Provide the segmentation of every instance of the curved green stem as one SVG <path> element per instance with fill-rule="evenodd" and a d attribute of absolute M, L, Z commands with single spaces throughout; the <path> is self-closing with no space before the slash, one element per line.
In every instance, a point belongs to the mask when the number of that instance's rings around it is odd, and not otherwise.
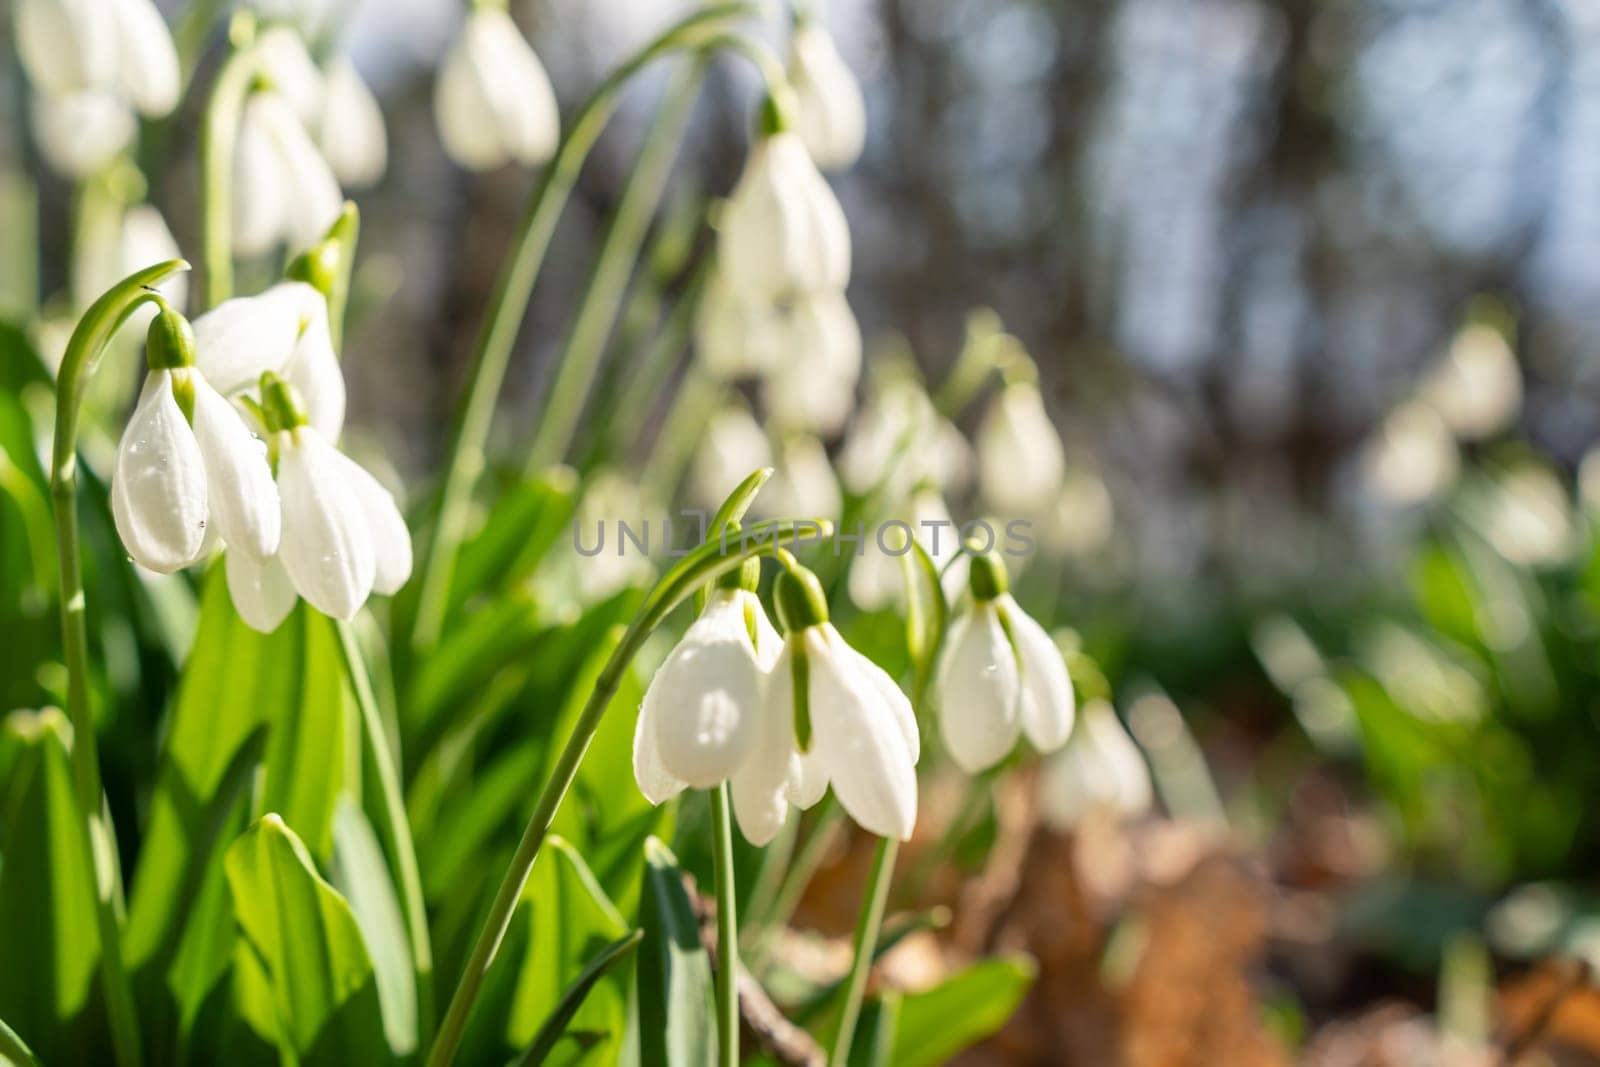
<path fill-rule="evenodd" d="M 739 1038 L 740 1016 L 737 987 L 739 960 L 731 813 L 728 783 L 723 782 L 710 792 L 718 937 L 715 985 L 720 1058 L 721 1067 L 737 1067 L 739 1060 Z"/>
<path fill-rule="evenodd" d="M 530 477 L 563 460 L 569 450 L 604 351 L 604 347 L 647 230 L 658 205 L 704 76 L 706 63 L 702 56 L 680 72 L 669 89 L 639 154 L 596 261 L 590 280 L 557 364 L 557 373 L 543 404 L 525 470 Z"/>
<path fill-rule="evenodd" d="M 830 1067 L 846 1067 L 864 996 L 867 980 L 873 961 L 895 862 L 900 842 L 890 838 L 881 838 L 876 851 L 862 908 L 859 914 L 853 942 L 853 962 L 846 989 L 839 1030 L 829 1062 Z"/>
<path fill-rule="evenodd" d="M 132 312 L 147 302 L 165 303 L 153 287 L 172 274 L 189 268 L 183 260 L 171 260 L 139 271 L 120 282 L 88 308 L 73 332 L 59 369 L 51 471 L 51 494 L 55 517 L 63 652 L 68 678 L 68 713 L 73 728 L 72 761 L 75 794 L 83 821 L 80 841 L 94 875 L 96 924 L 100 950 L 100 973 L 117 1062 L 123 1067 L 137 1067 L 142 1061 L 142 1047 L 132 994 L 122 959 L 120 923 L 120 884 L 115 837 L 102 791 L 93 714 L 89 704 L 88 647 L 77 516 L 77 438 L 80 409 L 86 384 L 111 337 Z"/>
<path fill-rule="evenodd" d="M 708 6 L 678 21 L 617 68 L 595 91 L 564 135 L 556 154 L 531 197 L 511 256 L 507 259 L 474 354 L 466 397 L 458 418 L 440 491 L 433 530 L 423 564 L 411 643 L 413 648 L 425 648 L 436 642 L 443 624 L 455 555 L 464 536 L 472 489 L 485 464 L 484 448 L 514 342 L 558 220 L 588 154 L 616 108 L 622 90 L 638 72 L 657 59 L 679 51 L 702 48 L 707 39 L 718 37 L 729 22 L 761 14 L 764 5 L 750 0 L 733 0 Z"/>
<path fill-rule="evenodd" d="M 782 546 L 820 537 L 832 536 L 831 522 L 759 522 L 745 529 L 736 541 L 730 534 L 727 550 L 717 541 L 706 542 L 681 560 L 657 582 L 602 669 L 580 716 L 539 796 L 513 858 L 477 938 L 426 1063 L 431 1067 L 443 1067 L 452 1061 L 475 1000 L 510 921 L 515 906 L 558 809 L 570 787 L 590 743 L 631 662 L 650 634 L 676 606 L 702 587 L 756 555 L 772 553 Z M 746 497 L 729 521 L 737 521 L 762 481 L 772 473 L 769 469 L 747 480 L 729 500 Z"/>
<path fill-rule="evenodd" d="M 401 781 L 356 635 L 350 622 L 337 622 L 341 656 L 355 696 L 364 735 L 371 752 L 384 805 L 382 827 L 390 854 L 396 864 L 401 898 L 413 959 L 418 1000 L 419 1044 L 426 1046 L 429 1039 L 433 1014 L 433 964 L 430 935 L 415 848 L 408 821 Z"/>
<path fill-rule="evenodd" d="M 217 73 L 205 111 L 200 137 L 202 216 L 202 245 L 206 308 L 212 307 L 230 297 L 233 291 L 232 230 L 232 206 L 234 156 L 240 122 L 258 68 L 251 46 L 255 35 L 255 17 L 247 12 L 238 12 L 230 23 L 228 36 L 231 52 Z"/>

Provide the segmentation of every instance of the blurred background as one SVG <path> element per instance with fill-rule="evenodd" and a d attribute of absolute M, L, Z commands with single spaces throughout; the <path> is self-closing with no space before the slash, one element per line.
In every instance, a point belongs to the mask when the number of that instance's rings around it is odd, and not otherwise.
<path fill-rule="evenodd" d="M 956 907 L 955 944 L 1027 948 L 1043 967 L 1027 1007 L 970 1062 L 1484 1064 L 1534 1050 L 1559 1062 L 1600 1063 L 1600 1002 L 1575 960 L 1600 959 L 1600 566 L 1591 518 L 1600 506 L 1600 462 L 1587 462 L 1600 412 L 1600 6 L 1567 0 L 830 0 L 825 20 L 865 92 L 866 155 L 832 182 L 850 221 L 855 261 L 848 294 L 866 339 L 868 370 L 910 358 L 933 390 L 978 335 L 1002 327 L 1032 353 L 1069 470 L 1043 552 L 1019 584 L 1023 601 L 1076 631 L 1079 700 L 1107 697 L 1146 754 L 1162 814 L 1114 822 L 1041 817 L 1035 781 L 988 792 L 950 850 L 957 863 L 923 891 Z M 479 323 L 534 177 L 519 168 L 469 176 L 442 155 L 430 105 L 434 70 L 460 19 L 448 0 L 358 0 L 321 14 L 324 41 L 348 52 L 383 104 L 391 158 L 381 183 L 360 195 L 364 233 L 347 359 L 354 433 L 379 441 L 405 481 L 425 487 L 440 461 Z M 523 440 L 670 70 L 631 88 L 560 225 L 503 397 L 502 447 Z M 693 114 L 636 288 L 684 289 L 691 253 L 669 247 L 675 209 L 727 193 L 741 168 L 758 87 L 747 65 L 718 65 Z M 614 64 L 691 5 L 665 0 L 513 0 L 568 117 Z M 200 102 L 191 99 L 148 140 L 150 192 L 184 249 L 196 248 L 194 139 Z M 800 913 L 822 930 L 850 922 L 828 908 L 827 872 L 855 892 L 864 855 L 841 847 Z M 71 186 L 46 179 L 38 189 L 42 248 L 69 246 Z M 29 161 L 18 75 L 2 84 L 9 165 Z M 612 338 L 602 382 L 626 382 L 634 355 L 625 321 Z M 659 424 L 683 368 L 623 419 Z M 8 277 L 47 296 L 66 286 L 66 264 L 45 257 L 35 279 Z M 579 446 L 603 453 L 593 427 L 619 415 L 596 400 Z"/>

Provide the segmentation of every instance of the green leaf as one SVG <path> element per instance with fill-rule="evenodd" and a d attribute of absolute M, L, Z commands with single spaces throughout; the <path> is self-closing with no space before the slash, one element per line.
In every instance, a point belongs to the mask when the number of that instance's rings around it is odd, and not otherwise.
<path fill-rule="evenodd" d="M 495 504 L 481 530 L 463 546 L 453 573 L 450 603 L 452 614 L 477 593 L 509 588 L 527 579 L 568 527 L 577 504 L 578 482 L 576 474 L 570 467 L 560 466 L 549 468 L 536 478 L 510 487 Z"/>
<path fill-rule="evenodd" d="M 714 514 L 708 527 L 708 534 L 715 536 L 729 524 L 742 521 L 761 489 L 774 474 L 774 468 L 764 467 L 754 471 L 733 490 Z"/>
<path fill-rule="evenodd" d="M 643 938 L 643 930 L 635 930 L 606 946 L 584 969 L 565 990 L 552 1013 L 548 1017 L 520 1062 L 525 1067 L 542 1064 L 565 1032 L 574 1015 L 598 982 L 633 953 Z"/>
<path fill-rule="evenodd" d="M 405 921 L 393 881 L 376 834 L 361 809 L 349 801 L 342 801 L 335 812 L 331 881 L 348 901 L 373 961 L 386 1035 L 392 1052 L 401 1056 L 416 1051 L 418 1040 L 417 988 Z"/>
<path fill-rule="evenodd" d="M 638 1000 L 640 1060 L 642 1067 L 703 1067 L 717 1061 L 715 1028 L 713 972 L 675 856 L 657 838 L 649 838 L 644 849 L 646 868 L 641 905 L 641 923 L 644 933 L 638 965 Z"/>
<path fill-rule="evenodd" d="M 3 863 L 0 874 L 0 940 L 0 1016 L 10 1020 L 38 1053 L 51 1062 L 90 1062 L 102 1024 L 93 994 L 99 953 L 92 878 L 82 846 L 69 754 L 70 727 L 57 709 L 37 713 L 15 713 L 7 718 L 4 731 L 23 746 L 3 800 Z"/>
<path fill-rule="evenodd" d="M 0 1019 L 0 1063 L 8 1062 L 19 1067 L 42 1067 L 41 1063 L 28 1046 L 3 1019 Z"/>
<path fill-rule="evenodd" d="M 1037 967 L 1031 957 L 1009 956 L 981 961 L 954 975 L 932 989 L 902 996 L 894 1041 L 893 1067 L 931 1067 L 948 1062 L 954 1055 L 998 1031 L 1007 1022 L 1036 977 Z"/>
<path fill-rule="evenodd" d="M 850 1067 L 889 1067 L 894 1061 L 895 1040 L 900 1018 L 902 995 L 895 990 L 886 990 L 882 995 L 866 1002 L 863 1006 L 848 1060 Z"/>
<path fill-rule="evenodd" d="M 503 944 L 487 977 L 463 1042 L 460 1060 L 465 1063 L 506 1062 L 528 1047 L 551 1016 L 560 1009 L 564 992 L 595 956 L 628 933 L 628 925 L 604 893 L 581 856 L 565 839 L 553 835 L 545 842 L 523 891 Z M 595 1045 L 615 1051 L 623 1040 L 627 1018 L 626 985 L 614 977 L 595 989 L 575 1008 L 569 1025 L 590 1035 L 601 1035 Z"/>
<path fill-rule="evenodd" d="M 385 1036 L 374 971 L 357 921 L 345 898 L 319 876 L 303 843 L 275 813 L 268 813 L 227 849 L 225 868 L 235 914 L 247 944 L 259 958 L 267 984 L 279 1044 L 305 1064 L 367 1062 Z"/>

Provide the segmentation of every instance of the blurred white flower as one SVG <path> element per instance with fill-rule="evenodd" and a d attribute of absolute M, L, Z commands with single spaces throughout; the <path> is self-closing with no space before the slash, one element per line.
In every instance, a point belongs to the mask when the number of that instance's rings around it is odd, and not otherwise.
<path fill-rule="evenodd" d="M 111 484 L 112 511 L 119 536 L 133 560 L 148 569 L 167 574 L 196 562 L 208 546 L 208 535 L 220 535 L 241 551 L 261 559 L 277 549 L 279 540 L 278 497 L 262 443 L 252 435 L 237 412 L 192 364 L 194 337 L 178 313 L 166 310 L 151 331 L 152 368 L 118 446 Z"/>
<path fill-rule="evenodd" d="M 166 116 L 176 107 L 181 91 L 181 74 L 175 45 L 170 32 L 160 12 L 151 0 L 114 0 L 111 6 L 118 39 L 116 87 L 140 113 L 152 117 Z"/>
<path fill-rule="evenodd" d="M 772 450 L 766 435 L 742 403 L 732 403 L 711 415 L 694 458 L 690 478 L 691 496 L 707 508 L 716 508 L 753 470 L 774 465 Z"/>
<path fill-rule="evenodd" d="M 867 530 L 860 550 L 852 561 L 847 581 L 847 590 L 853 603 L 866 612 L 900 606 L 904 596 L 904 577 L 893 534 L 899 529 L 895 521 L 903 522 L 942 574 L 941 585 L 948 601 L 954 602 L 967 584 L 970 563 L 961 550 L 961 530 L 954 522 L 942 495 L 930 485 L 925 485 L 913 494 L 904 511 Z"/>
<path fill-rule="evenodd" d="M 950 492 L 960 492 L 970 484 L 974 462 L 970 445 L 955 426 L 938 414 L 919 381 L 908 374 L 900 374 L 878 387 L 856 418 L 840 452 L 839 465 L 842 480 L 851 491 L 861 496 L 881 490 L 891 499 L 904 497 L 918 484 L 927 483 Z"/>
<path fill-rule="evenodd" d="M 1525 566 L 1554 566 L 1570 560 L 1580 548 L 1581 537 L 1566 486 L 1552 471 L 1531 461 L 1523 461 L 1496 476 L 1490 488 L 1465 494 L 1460 504 L 1464 515 L 1506 560 Z"/>
<path fill-rule="evenodd" d="M 53 169 L 67 177 L 84 178 L 98 172 L 132 144 L 137 131 L 137 125 L 133 112 L 124 101 L 112 93 L 96 89 L 89 89 L 58 96 L 41 93 L 34 96 L 32 103 L 33 126 L 40 153 Z"/>
<path fill-rule="evenodd" d="M 862 361 L 862 340 L 859 326 L 842 291 L 829 290 L 803 294 L 791 302 L 782 312 L 777 362 L 770 368 L 762 384 L 763 406 L 780 429 L 810 431 L 827 437 L 840 431 L 854 408 Z"/>
<path fill-rule="evenodd" d="M 779 446 L 774 474 L 757 499 L 752 511 L 759 516 L 774 518 L 838 518 L 844 505 L 838 481 L 823 445 L 816 437 L 808 434 L 794 434 L 786 437 Z"/>
<path fill-rule="evenodd" d="M 741 296 L 755 302 L 775 302 L 794 295 L 843 290 L 850 274 L 850 236 L 842 209 L 796 133 L 782 132 L 763 137 L 753 148 L 726 205 L 720 222 L 719 257 L 726 281 Z"/>
<path fill-rule="evenodd" d="M 1073 463 L 1067 468 L 1057 500 L 1042 531 L 1043 540 L 1052 550 L 1068 556 L 1085 556 L 1107 545 L 1113 531 L 1114 515 L 1113 502 L 1105 483 L 1094 469 L 1081 463 Z"/>
<path fill-rule="evenodd" d="M 801 17 L 792 35 L 789 74 L 798 105 L 796 120 L 797 131 L 818 167 L 828 171 L 847 168 L 859 158 L 864 142 L 866 126 L 865 108 L 859 84 L 839 53 L 832 37 L 822 25 L 812 18 Z"/>
<path fill-rule="evenodd" d="M 591 475 L 584 487 L 577 511 L 579 537 L 585 548 L 593 536 L 585 531 L 600 530 L 605 542 L 601 550 L 591 555 L 574 554 L 579 595 L 586 604 L 602 600 L 629 586 L 648 582 L 656 571 L 649 557 L 631 545 L 623 546 L 619 523 L 626 522 L 636 531 L 653 516 L 662 514 L 663 509 L 635 482 L 614 469 L 603 469 Z"/>
<path fill-rule="evenodd" d="M 344 202 L 335 176 L 286 98 L 271 90 L 253 93 L 245 108 L 236 143 L 232 208 L 234 252 L 242 256 L 260 255 L 287 243 L 291 255 L 318 242 L 338 216 Z"/>
<path fill-rule="evenodd" d="M 552 157 L 559 141 L 560 123 L 555 95 L 542 65 L 505 10 L 478 4 L 468 15 L 461 34 L 446 55 L 436 81 L 434 99 L 436 118 L 445 150 L 459 165 L 472 170 L 487 170 L 512 162 L 535 167 Z"/>
<path fill-rule="evenodd" d="M 1076 729 L 1062 751 L 1047 762 L 1042 781 L 1042 808 L 1048 824 L 1061 831 L 1073 829 L 1091 810 L 1102 809 L 1124 819 L 1136 819 L 1147 813 L 1153 805 L 1153 792 L 1148 768 L 1137 745 L 1122 726 L 1109 702 L 1094 699 L 1083 706 Z"/>
<path fill-rule="evenodd" d="M 721 588 L 712 593 L 704 610 L 653 677 L 641 704 L 634 740 L 634 769 L 640 790 L 651 803 L 661 803 L 686 787 L 707 789 L 740 775 L 759 736 L 767 671 L 777 657 L 782 642 L 753 591 Z"/>
<path fill-rule="evenodd" d="M 387 140 L 383 114 L 376 98 L 347 57 L 339 56 L 332 61 L 326 74 L 324 99 L 318 139 L 321 151 L 341 184 L 347 188 L 364 188 L 373 185 L 382 177 L 387 165 Z"/>
<path fill-rule="evenodd" d="M 73 305 L 83 309 L 125 277 L 152 264 L 181 257 L 181 251 L 159 210 L 150 204 L 137 204 L 127 208 L 113 227 L 100 227 L 108 232 L 80 235 L 72 266 Z M 157 286 L 168 305 L 181 312 L 187 304 L 188 274 L 179 271 Z M 125 322 L 123 330 L 145 330 L 158 311 L 152 304 L 143 304 Z"/>
<path fill-rule="evenodd" d="M 195 320 L 197 364 L 225 395 L 253 389 L 265 371 L 280 375 L 294 387 L 306 409 L 309 422 L 326 440 L 336 441 L 342 431 L 347 389 L 331 339 L 326 301 L 316 289 L 304 282 L 284 281 L 255 296 L 230 298 Z"/>
<path fill-rule="evenodd" d="M 1457 444 L 1444 420 L 1431 407 L 1410 401 L 1389 414 L 1375 438 L 1368 443 L 1363 458 L 1363 472 L 1366 486 L 1384 503 L 1398 507 L 1421 503 L 1448 489 L 1455 481 L 1460 466 Z"/>
<path fill-rule="evenodd" d="M 1448 350 L 1428 372 L 1419 388 L 1418 398 L 1436 411 L 1459 438 L 1470 441 L 1484 440 L 1509 427 L 1519 415 L 1523 395 L 1521 375 L 1515 356 L 1503 335 L 1492 327 L 1476 324 L 1463 328 L 1453 340 Z"/>
<path fill-rule="evenodd" d="M 1054 505 L 1064 476 L 1065 460 L 1061 439 L 1049 417 L 1037 385 L 1027 382 L 1017 382 L 1006 384 L 993 400 L 976 437 L 980 487 L 986 500 L 1008 518 L 1046 514 Z"/>
<path fill-rule="evenodd" d="M 257 39 L 253 48 L 255 59 L 271 90 L 281 95 L 287 101 L 302 124 L 308 128 L 314 128 L 322 113 L 325 87 L 324 78 L 299 32 L 287 24 L 279 23 L 264 30 Z"/>
<path fill-rule="evenodd" d="M 18 0 L 15 12 L 17 46 L 24 69 L 41 95 L 61 98 L 96 89 L 113 95 L 145 114 L 156 118 L 168 114 L 176 105 L 181 85 L 176 49 L 163 18 L 151 0 Z"/>
<path fill-rule="evenodd" d="M 732 780 L 734 809 L 745 837 L 758 846 L 771 840 L 785 819 L 790 802 L 804 809 L 816 803 L 831 784 L 842 808 L 863 828 L 877 835 L 904 840 L 910 837 L 916 821 L 917 793 L 915 766 L 920 754 L 920 736 L 909 700 L 882 669 L 848 645 L 829 621 L 820 586 L 808 571 L 803 584 L 790 570 L 779 576 L 776 592 L 780 616 L 788 629 L 783 649 L 770 672 L 761 731 L 744 770 Z"/>
<path fill-rule="evenodd" d="M 770 303 L 745 300 L 722 277 L 720 269 L 714 269 L 696 312 L 695 333 L 696 351 L 701 364 L 717 379 L 730 380 L 765 372 L 778 364 L 783 333 L 782 311 Z"/>
<path fill-rule="evenodd" d="M 1074 719 L 1074 695 L 1063 657 L 1048 634 L 1009 594 L 1003 562 L 992 552 L 979 555 L 972 560 L 970 592 L 947 637 L 937 680 L 937 698 L 942 738 L 952 758 L 966 773 L 976 774 L 1004 760 L 1024 733 L 1039 752 L 1052 752 L 1067 740 Z"/>

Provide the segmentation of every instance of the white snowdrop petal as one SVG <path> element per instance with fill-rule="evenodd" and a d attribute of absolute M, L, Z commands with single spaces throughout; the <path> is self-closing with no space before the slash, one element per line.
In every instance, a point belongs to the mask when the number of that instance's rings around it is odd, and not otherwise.
<path fill-rule="evenodd" d="M 240 617 L 255 630 L 262 633 L 275 632 L 296 604 L 297 594 L 281 560 L 274 556 L 258 562 L 245 553 L 231 547 L 225 555 L 225 574 L 232 602 Z"/>
<path fill-rule="evenodd" d="M 118 275 L 94 292 L 94 299 L 124 277 L 152 264 L 181 257 L 181 249 L 159 210 L 150 203 L 131 206 L 124 214 L 120 249 L 121 263 Z M 180 311 L 187 305 L 188 285 L 188 272 L 177 272 L 157 286 L 171 307 Z M 127 322 L 136 323 L 142 320 L 145 327 L 157 312 L 153 305 L 145 305 Z"/>
<path fill-rule="evenodd" d="M 1005 607 L 1022 660 L 1021 726 L 1033 746 L 1041 752 L 1050 752 L 1064 744 L 1072 731 L 1075 707 L 1074 692 L 1063 657 L 1050 636 L 1039 623 L 1020 608 L 1009 593 L 998 599 Z"/>
<path fill-rule="evenodd" d="M 508 156 L 502 145 L 490 107 L 472 65 L 472 59 L 463 37 L 452 45 L 440 67 L 434 87 L 434 107 L 437 126 L 445 152 L 459 165 L 470 170 L 488 170 L 506 163 Z"/>
<path fill-rule="evenodd" d="M 137 564 L 160 573 L 172 573 L 196 561 L 203 549 L 207 530 L 207 480 L 201 449 L 172 392 L 170 371 L 155 371 L 147 377 L 144 389 L 119 443 L 112 477 L 111 494 L 114 521 L 125 548 Z"/>
<path fill-rule="evenodd" d="M 708 422 L 693 461 L 690 482 L 694 497 L 710 508 L 715 508 L 754 470 L 772 465 L 772 450 L 765 434 L 746 408 L 741 405 L 730 405 L 714 413 Z"/>
<path fill-rule="evenodd" d="M 299 33 L 289 25 L 279 24 L 267 28 L 257 39 L 255 49 L 257 61 L 265 72 L 274 91 L 286 99 L 298 120 L 308 125 L 316 121 L 321 111 L 324 95 L 324 79 Z"/>
<path fill-rule="evenodd" d="M 278 485 L 283 508 L 283 530 L 279 554 L 299 594 L 325 615 L 347 620 L 353 617 L 371 593 L 377 571 L 372 533 L 361 502 L 349 484 L 338 451 L 309 426 L 284 435 L 279 454 Z"/>
<path fill-rule="evenodd" d="M 783 639 L 771 622 L 758 596 L 752 592 L 740 590 L 738 596 L 743 604 L 747 619 L 754 618 L 755 630 L 755 646 L 758 665 L 763 672 L 771 672 L 783 648 Z"/>
<path fill-rule="evenodd" d="M 1101 702 L 1086 710 L 1084 725 L 1087 729 L 1087 736 L 1109 782 L 1109 797 L 1124 818 L 1136 818 L 1148 812 L 1153 804 L 1153 791 L 1148 768 L 1142 754 L 1109 704 Z"/>
<path fill-rule="evenodd" d="M 265 443 L 253 436 L 233 406 L 212 388 L 198 372 L 193 375 L 195 401 L 193 431 L 203 456 L 211 521 L 235 554 L 246 554 L 261 560 L 275 553 L 279 544 L 281 515 L 278 492 L 267 458 Z"/>
<path fill-rule="evenodd" d="M 265 370 L 281 374 L 296 352 L 303 323 L 326 302 L 314 288 L 303 282 L 282 282 L 256 296 L 230 298 L 193 321 L 196 340 L 196 366 L 217 391 L 228 395 L 253 386 Z"/>
<path fill-rule="evenodd" d="M 553 90 L 542 64 L 507 12 L 498 8 L 482 7 L 470 14 L 465 32 L 466 45 L 481 92 L 494 119 L 501 148 L 510 159 L 528 166 L 541 165 L 553 155 L 559 139 L 559 114 Z"/>
<path fill-rule="evenodd" d="M 332 342 L 326 303 L 319 296 L 287 363 L 283 366 L 282 375 L 301 395 L 305 403 L 308 422 L 328 441 L 337 442 L 341 434 L 346 410 L 347 396 L 344 376 Z"/>
<path fill-rule="evenodd" d="M 248 109 L 236 136 L 233 169 L 233 190 L 230 204 L 233 252 L 239 256 L 250 257 L 266 254 L 279 244 L 286 229 L 292 191 L 286 183 L 278 152 L 267 130 L 259 122 L 251 121 Z"/>
<path fill-rule="evenodd" d="M 132 144 L 137 128 L 133 113 L 123 101 L 110 93 L 91 89 L 60 96 L 37 94 L 33 100 L 32 114 L 37 143 L 41 153 L 54 170 L 69 177 L 82 178 L 94 174 Z"/>
<path fill-rule="evenodd" d="M 859 85 L 840 55 L 831 36 L 817 23 L 808 23 L 797 28 L 792 38 L 791 79 L 799 107 L 797 119 L 798 132 L 818 166 L 829 170 L 847 168 L 859 158 L 865 139 L 866 120 L 864 103 Z"/>
<path fill-rule="evenodd" d="M 709 788 L 731 777 L 747 758 L 759 734 L 759 710 L 762 697 L 762 674 L 746 628 L 743 605 L 736 597 L 715 596 L 653 677 L 649 689 L 656 693 L 657 731 L 663 763 L 671 773 L 697 788 Z"/>
<path fill-rule="evenodd" d="M 109 0 L 17 0 L 15 7 L 15 30 L 20 60 L 30 80 L 43 94 L 60 96 L 103 86 L 116 69 L 117 49 L 115 21 Z"/>
<path fill-rule="evenodd" d="M 781 359 L 785 334 L 782 311 L 771 304 L 744 300 L 722 277 L 720 267 L 714 271 L 696 312 L 695 335 L 696 349 L 700 364 L 718 379 L 733 379 L 765 372 L 776 367 Z"/>
<path fill-rule="evenodd" d="M 941 737 L 954 762 L 970 775 L 996 765 L 1010 753 L 1020 734 L 1020 684 L 1016 658 L 991 604 L 974 608 L 951 633 L 940 667 L 938 703 Z"/>
<path fill-rule="evenodd" d="M 916 775 L 901 727 L 876 690 L 873 681 L 850 661 L 837 655 L 820 632 L 825 627 L 816 627 L 804 632 L 810 661 L 810 700 L 814 752 L 824 763 L 832 787 L 842 806 L 860 826 L 873 833 L 902 840 L 910 839 L 915 823 L 917 800 Z"/>
<path fill-rule="evenodd" d="M 1053 504 L 1065 476 L 1065 459 L 1060 437 L 1049 417 L 1038 389 L 1028 384 L 1009 385 L 996 396 L 980 428 L 977 440 L 980 484 L 986 499 L 1008 516 L 1040 514 Z"/>
<path fill-rule="evenodd" d="M 781 827 L 787 815 L 787 794 L 794 752 L 793 737 L 793 690 L 790 678 L 790 655 L 786 647 L 773 665 L 764 696 L 751 749 L 743 763 L 733 774 L 730 781 L 733 810 L 742 834 L 754 845 L 761 846 L 771 841 Z"/>
<path fill-rule="evenodd" d="M 656 712 L 653 701 L 648 694 L 641 706 L 636 724 L 633 753 L 633 764 L 636 781 L 641 792 L 651 804 L 661 804 L 686 788 L 687 783 L 672 776 L 661 761 L 655 724 Z"/>
<path fill-rule="evenodd" d="M 778 133 L 763 140 L 753 149 L 723 214 L 718 252 L 726 280 L 743 299 L 760 302 L 775 300 L 791 294 L 843 289 L 849 275 L 850 249 L 848 227 L 839 204 L 795 133 Z"/>
<path fill-rule="evenodd" d="M 354 460 L 335 449 L 336 462 L 362 509 L 371 532 L 375 566 L 373 592 L 387 596 L 395 594 L 410 577 L 413 565 L 413 552 L 409 531 L 393 495 L 369 472 Z"/>
<path fill-rule="evenodd" d="M 151 117 L 165 116 L 176 107 L 180 93 L 180 73 L 178 57 L 172 36 L 160 12 L 150 0 L 116 0 L 111 5 L 119 38 L 118 61 L 118 79 L 121 90 L 140 112 Z"/>
<path fill-rule="evenodd" d="M 319 146 L 341 184 L 351 188 L 364 188 L 375 184 L 382 176 L 387 164 L 387 138 L 383 115 L 378 101 L 348 58 L 341 55 L 330 64 L 325 83 L 325 101 L 318 139 Z"/>

